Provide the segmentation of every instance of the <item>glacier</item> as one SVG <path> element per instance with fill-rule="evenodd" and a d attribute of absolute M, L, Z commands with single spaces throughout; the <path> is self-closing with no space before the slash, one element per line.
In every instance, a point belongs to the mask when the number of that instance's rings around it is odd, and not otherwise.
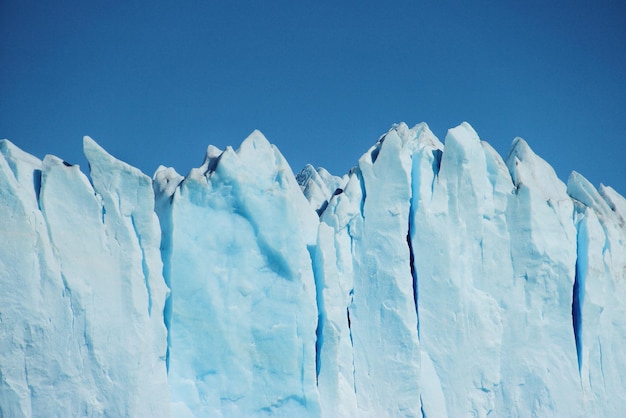
<path fill-rule="evenodd" d="M 52 155 L 39 160 L 5 139 L 0 144 L 0 416 L 107 416 L 202 417 L 206 416 L 363 417 L 400 416 L 604 417 L 626 415 L 626 199 L 608 186 L 595 187 L 575 171 L 564 184 L 549 165 L 518 137 L 504 159 L 466 123 L 449 130 L 442 143 L 423 122 L 411 128 L 400 122 L 379 138 L 348 173 L 339 177 L 309 164 L 295 174 L 278 149 L 256 130 L 237 149 L 208 146 L 203 164 L 183 177 L 172 168 L 159 167 L 152 178 L 109 154 L 88 136 L 82 141 L 90 174 Z"/>

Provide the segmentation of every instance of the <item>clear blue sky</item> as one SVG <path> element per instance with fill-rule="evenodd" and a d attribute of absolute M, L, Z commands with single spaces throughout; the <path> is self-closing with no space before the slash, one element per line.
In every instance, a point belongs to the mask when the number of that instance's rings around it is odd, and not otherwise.
<path fill-rule="evenodd" d="M 208 144 L 237 146 L 254 129 L 259 129 L 281 149 L 296 172 L 308 161 L 338 174 L 345 173 L 393 122 L 406 121 L 410 126 L 425 120 L 442 141 L 448 129 L 466 120 L 504 156 L 514 136 L 521 136 L 566 179 L 571 170 L 577 170 L 597 186 L 601 182 L 626 195 L 626 7 L 622 1 L 359 1 L 275 1 L 269 2 L 207 1 L 64 1 L 0 0 L 0 135 L 40 158 L 50 152 L 72 163 L 85 164 L 81 148 L 83 135 L 90 135 L 111 153 L 151 175 L 159 164 L 175 167 L 182 175 L 201 163 Z"/>

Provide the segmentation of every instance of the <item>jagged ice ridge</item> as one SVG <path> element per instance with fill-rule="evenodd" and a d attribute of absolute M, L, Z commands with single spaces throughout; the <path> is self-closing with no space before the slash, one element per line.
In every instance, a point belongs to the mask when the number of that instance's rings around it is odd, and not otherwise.
<path fill-rule="evenodd" d="M 208 147 L 204 164 L 183 177 L 170 168 L 160 167 L 152 179 L 110 155 L 88 137 L 83 141 L 90 168 L 90 177 L 55 156 L 36 159 L 5 139 L 0 146 L 0 416 L 208 416 L 415 417 L 504 416 L 534 417 L 619 416 L 626 412 L 626 200 L 608 186 L 596 188 L 577 172 L 564 185 L 551 167 L 518 137 L 504 160 L 466 122 L 448 132 L 444 146 L 425 125 L 396 125 L 360 158 L 357 166 L 341 178 L 307 165 L 296 177 L 281 153 L 256 130 L 237 149 Z"/>

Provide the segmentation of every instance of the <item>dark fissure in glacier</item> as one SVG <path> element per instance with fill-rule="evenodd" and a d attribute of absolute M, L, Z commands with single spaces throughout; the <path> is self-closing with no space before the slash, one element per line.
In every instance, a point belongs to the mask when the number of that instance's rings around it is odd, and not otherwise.
<path fill-rule="evenodd" d="M 318 381 L 321 368 L 321 356 L 324 339 L 323 333 L 325 324 L 327 320 L 325 304 L 324 303 L 323 292 L 325 285 L 323 266 L 321 259 L 317 252 L 318 248 L 316 246 L 308 245 L 307 248 L 312 264 L 316 293 L 316 300 L 318 316 L 317 320 L 315 350 L 316 385 Z"/>
<path fill-rule="evenodd" d="M 160 246 L 161 260 L 163 264 L 162 269 L 163 277 L 168 289 L 172 290 L 171 277 L 171 273 L 172 269 L 171 264 L 172 252 L 173 228 L 171 199 L 173 199 L 173 195 L 168 199 L 159 201 L 155 200 L 155 211 L 157 215 L 161 229 L 161 242 Z M 163 319 L 167 334 L 166 349 L 166 370 L 169 371 L 170 361 L 171 335 L 172 303 L 172 294 L 168 293 L 165 300 L 163 311 Z"/>
<path fill-rule="evenodd" d="M 574 336 L 575 340 L 579 373 L 581 369 L 582 345 L 582 317 L 580 295 L 581 294 L 579 276 L 577 272 L 575 279 L 573 290 L 572 315 Z"/>
<path fill-rule="evenodd" d="M 39 203 L 39 199 L 41 187 L 41 178 L 42 174 L 41 170 L 37 169 L 33 170 L 33 182 L 36 199 L 36 200 L 38 204 L 38 209 L 41 210 L 41 207 Z"/>
<path fill-rule="evenodd" d="M 575 269 L 575 279 L 573 288 L 572 319 L 573 329 L 576 347 L 578 367 L 580 374 L 582 363 L 582 334 L 583 330 L 582 308 L 584 300 L 585 280 L 585 276 L 587 269 L 588 262 L 586 253 L 588 240 L 587 228 L 585 226 L 586 220 L 584 219 L 577 224 L 577 237 L 576 241 L 577 249 L 577 253 Z"/>
<path fill-rule="evenodd" d="M 419 340 L 419 324 L 418 301 L 418 281 L 417 273 L 415 269 L 414 260 L 414 255 L 412 243 L 411 238 L 411 224 L 409 221 L 409 226 L 407 236 L 407 243 L 409 251 L 409 265 L 413 281 L 413 296 L 416 314 L 418 323 L 417 327 L 418 335 Z"/>
<path fill-rule="evenodd" d="M 357 380 L 356 374 L 356 370 L 354 358 L 354 342 L 350 316 L 350 306 L 353 306 L 354 300 L 354 289 L 351 289 L 349 293 L 351 298 L 349 306 L 346 309 L 347 320 L 349 332 L 350 343 L 352 354 L 352 368 L 353 386 L 353 390 L 356 395 L 357 392 L 357 388 L 356 384 Z"/>
<path fill-rule="evenodd" d="M 151 315 L 152 311 L 152 293 L 150 285 L 149 274 L 149 270 L 148 263 L 146 259 L 145 248 L 144 244 L 142 242 L 142 236 L 140 232 L 137 227 L 135 218 L 133 214 L 131 214 L 130 217 L 131 222 L 137 241 L 139 247 L 141 252 L 142 266 L 142 271 L 144 278 L 144 284 L 146 288 L 148 299 L 148 314 Z"/>

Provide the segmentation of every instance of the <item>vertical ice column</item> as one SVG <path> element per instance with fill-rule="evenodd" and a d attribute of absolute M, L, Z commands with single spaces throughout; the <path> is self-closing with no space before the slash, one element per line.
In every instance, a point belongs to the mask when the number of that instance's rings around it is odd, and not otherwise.
<path fill-rule="evenodd" d="M 582 176 L 574 171 L 568 181 L 568 193 L 576 201 L 578 236 L 578 255 L 573 309 L 580 374 L 584 397 L 585 415 L 597 417 L 618 416 L 626 409 L 625 378 L 623 372 L 626 368 L 626 359 L 623 354 L 626 337 L 626 308 L 624 304 L 626 297 L 626 227 L 618 207 L 625 204 L 626 200 L 602 185 L 599 191 Z"/>
<path fill-rule="evenodd" d="M 290 168 L 280 153 L 256 130 L 242 144 L 236 152 L 230 147 L 220 154 L 211 156 L 203 168 L 194 170 L 183 180 L 170 198 L 159 199 L 165 246 L 163 250 L 166 275 L 172 289 L 170 327 L 169 373 L 173 413 L 177 416 L 319 416 L 320 412 L 316 381 L 315 349 L 317 318 L 315 286 L 310 254 L 316 242 L 318 218 L 303 195 Z M 156 174 L 155 181 L 174 181 L 175 176 Z M 166 184 L 157 184 L 155 189 L 167 191 Z"/>
<path fill-rule="evenodd" d="M 533 152 L 523 139 L 516 138 L 506 161 L 515 187 L 515 195 L 507 208 L 507 223 L 511 241 L 511 254 L 513 262 L 513 284 L 503 302 L 509 318 L 503 339 L 502 370 L 502 397 L 498 399 L 498 409 L 506 409 L 513 414 L 543 416 L 583 416 L 582 393 L 578 371 L 575 341 L 572 323 L 572 308 L 576 258 L 576 232 L 573 221 L 573 204 L 566 192 L 566 187 L 557 177 L 553 169 Z"/>
<path fill-rule="evenodd" d="M 60 265 L 63 279 L 70 296 L 70 302 L 74 318 L 72 331 L 83 354 L 83 375 L 89 380 L 85 387 L 93 387 L 93 414 L 141 414 L 168 415 L 169 401 L 165 364 L 166 332 L 163 320 L 163 308 L 167 291 L 161 272 L 162 266 L 159 253 L 160 233 L 154 210 L 154 199 L 150 179 L 135 168 L 116 160 L 87 136 L 84 141 L 85 153 L 90 164 L 93 187 L 77 166 L 68 166 L 54 157 L 46 157 L 43 168 L 40 204 L 48 225 L 51 242 Z"/>
<path fill-rule="evenodd" d="M 317 335 L 317 358 L 318 386 L 322 417 L 359 417 L 356 398 L 353 342 L 349 307 L 353 301 L 354 281 L 353 241 L 350 233 L 362 224 L 361 209 L 363 195 L 359 176 L 353 173 L 341 193 L 335 194 L 322 214 L 315 256 L 315 273 L 319 313 L 319 319 Z"/>
<path fill-rule="evenodd" d="M 503 162 L 491 148 L 481 142 L 472 128 L 465 123 L 447 133 L 445 148 L 433 137 L 424 142 L 424 146 L 413 156 L 411 237 L 414 254 L 414 271 L 417 283 L 416 296 L 419 315 L 419 334 L 422 347 L 422 400 L 425 416 L 485 416 L 496 411 L 495 401 L 501 380 L 500 361 L 502 346 L 503 321 L 502 312 L 494 291 L 512 276 L 509 245 L 505 216 L 508 195 L 513 187 Z"/>
<path fill-rule="evenodd" d="M 415 147 L 415 138 L 425 126 L 421 125 L 410 131 L 403 124 L 393 129 L 359 160 L 359 173 L 363 195 L 360 222 L 354 222 L 350 231 L 354 261 L 354 292 L 349 311 L 354 352 L 355 385 L 359 416 L 420 416 L 419 387 L 420 353 L 417 331 L 417 319 L 410 262 L 411 255 L 407 239 L 409 228 L 411 154 Z"/>
<path fill-rule="evenodd" d="M 41 161 L 17 148 L 7 140 L 0 141 L 0 283 L 0 416 L 20 417 L 41 416 L 61 409 L 69 411 L 74 407 L 80 407 L 80 394 L 74 393 L 80 386 L 78 364 L 73 361 L 78 358 L 77 345 L 67 336 L 73 320 L 68 295 L 64 288 L 59 269 L 49 241 L 45 221 L 38 207 L 41 171 Z"/>
<path fill-rule="evenodd" d="M 422 401 L 425 413 L 443 410 L 439 402 L 443 395 L 446 412 L 452 416 L 469 414 L 485 416 L 491 413 L 527 416 L 579 416 L 582 410 L 580 386 L 577 375 L 574 335 L 571 323 L 571 309 L 576 253 L 571 201 L 551 168 L 531 151 L 521 139 L 516 140 L 508 159 L 508 168 L 491 147 L 481 141 L 469 125 L 464 124 L 449 131 L 442 155 L 435 147 L 425 148 L 413 157 L 412 235 L 422 350 L 423 380 Z M 435 377 L 427 378 L 427 366 L 432 359 Z M 433 385 L 440 385 L 441 392 L 426 393 Z"/>
<path fill-rule="evenodd" d="M 89 137 L 84 137 L 84 151 L 90 166 L 90 175 L 95 193 L 101 200 L 101 214 L 112 262 L 108 265 L 115 266 L 117 277 L 103 270 L 100 277 L 110 286 L 118 286 L 122 289 L 119 315 L 116 319 L 121 322 L 121 327 L 129 329 L 129 339 L 120 341 L 120 351 L 130 353 L 128 359 L 135 363 L 136 371 L 130 364 L 126 365 L 132 372 L 130 386 L 138 392 L 128 391 L 133 396 L 139 396 L 130 402 L 130 414 L 160 416 L 169 414 L 169 392 L 165 364 L 167 333 L 164 322 L 164 305 L 169 290 L 164 281 L 162 272 L 163 268 L 160 254 L 161 232 L 155 209 L 155 201 L 151 179 L 136 168 L 114 158 Z M 117 300 L 107 308 L 113 312 L 111 308 Z M 101 279 L 94 274 L 95 281 Z"/>
<path fill-rule="evenodd" d="M 18 182 L 20 190 L 12 191 L 21 203 L 12 202 L 7 210 L 15 224 L 2 227 L 3 234 L 19 228 L 11 247 L 19 253 L 0 255 L 8 270 L 1 279 L 15 281 L 15 286 L 4 287 L 3 296 L 17 301 L 3 306 L 5 313 L 2 323 L 12 329 L 11 339 L 1 339 L 10 345 L 5 352 L 13 359 L 2 364 L 11 365 L 8 394 L 20 394 L 0 403 L 7 415 L 137 415 L 166 416 L 170 413 L 164 356 L 166 343 L 162 312 L 166 289 L 161 274 L 161 263 L 158 251 L 160 236 L 153 210 L 154 203 L 150 180 L 137 170 L 116 160 L 90 140 L 85 139 L 85 150 L 93 170 L 95 184 L 106 184 L 95 191 L 78 166 L 72 166 L 53 156 L 47 156 L 42 164 L 11 147 L 4 147 L 7 165 L 13 173 L 3 170 L 10 189 Z M 20 306 L 19 292 L 28 292 L 30 296 L 22 299 L 29 307 Z M 15 367 L 22 367 L 23 376 L 15 375 Z M 15 401 L 20 403 L 20 413 L 14 414 Z M 18 359 L 14 347 L 23 353 Z"/>

